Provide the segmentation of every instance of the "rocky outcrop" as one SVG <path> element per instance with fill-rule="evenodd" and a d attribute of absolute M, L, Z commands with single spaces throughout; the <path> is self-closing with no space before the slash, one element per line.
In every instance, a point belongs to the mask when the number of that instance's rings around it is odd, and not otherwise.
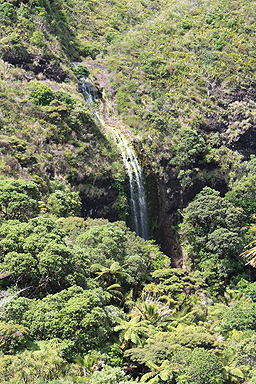
<path fill-rule="evenodd" d="M 62 68 L 58 60 L 52 58 L 46 55 L 41 55 L 28 52 L 24 47 L 20 46 L 14 47 L 10 46 L 10 49 L 4 49 L 0 50 L 0 54 L 3 60 L 8 63 L 17 66 L 21 67 L 27 71 L 31 71 L 36 75 L 41 74 L 47 79 L 61 83 L 65 80 L 67 76 L 67 72 Z"/>
<path fill-rule="evenodd" d="M 199 127 L 207 132 L 216 132 L 219 136 L 221 142 L 229 148 L 242 154 L 247 158 L 250 154 L 255 154 L 256 148 L 256 117 L 255 113 L 256 105 L 256 84 L 250 86 L 236 89 L 229 92 L 222 89 L 218 86 L 214 87 L 210 92 L 210 97 L 217 100 L 218 112 L 210 115 L 206 118 L 204 123 Z"/>

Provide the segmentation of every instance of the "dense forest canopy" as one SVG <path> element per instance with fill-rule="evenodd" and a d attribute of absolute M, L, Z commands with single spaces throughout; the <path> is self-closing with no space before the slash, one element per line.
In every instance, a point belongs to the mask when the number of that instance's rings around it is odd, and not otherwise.
<path fill-rule="evenodd" d="M 0 382 L 8 384 L 128 384 L 132 383 L 167 384 L 256 384 L 256 259 L 255 236 L 256 222 L 256 127 L 255 122 L 256 88 L 255 46 L 256 34 L 256 2 L 245 0 L 230 1 L 222 0 L 104 0 L 0 0 L 0 338 Z M 124 137 L 142 169 L 147 201 L 149 239 L 140 238 L 132 229 L 132 183 L 116 137 L 110 134 L 111 128 Z"/>

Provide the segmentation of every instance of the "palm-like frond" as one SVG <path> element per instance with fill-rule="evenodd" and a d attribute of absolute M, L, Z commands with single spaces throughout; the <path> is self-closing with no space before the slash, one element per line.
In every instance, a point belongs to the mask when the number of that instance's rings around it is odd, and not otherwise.
<path fill-rule="evenodd" d="M 240 254 L 241 257 L 247 258 L 248 262 L 247 261 L 246 265 L 250 265 L 254 268 L 256 268 L 256 246 L 253 247 L 247 250 Z M 248 248 L 255 244 L 256 244 L 256 240 L 254 240 L 245 247 L 246 248 Z M 256 226 L 249 226 L 248 228 L 255 230 L 256 230 Z"/>
<path fill-rule="evenodd" d="M 184 369 L 183 368 L 180 364 L 175 363 L 171 364 L 169 360 L 164 360 L 160 367 L 151 361 L 149 361 L 145 364 L 150 368 L 151 371 L 143 375 L 141 379 L 141 382 L 145 382 L 147 381 L 148 384 L 153 383 L 158 383 L 161 378 L 161 382 L 166 381 L 170 382 L 172 380 L 174 373 L 178 373 L 180 369 Z M 146 380 L 150 379 L 149 381 Z"/>
<path fill-rule="evenodd" d="M 80 367 L 83 372 L 84 376 L 85 376 L 92 373 L 93 371 L 98 369 L 102 364 L 103 362 L 99 360 L 97 354 L 93 353 L 89 353 L 83 357 L 79 355 L 75 358 L 75 361 Z"/>
<path fill-rule="evenodd" d="M 12 273 L 13 272 L 4 271 L 0 271 L 0 279 L 2 279 L 11 275 Z"/>
<path fill-rule="evenodd" d="M 150 322 L 151 325 L 158 326 L 166 322 L 171 320 L 172 310 L 170 309 L 168 304 L 163 303 L 155 297 L 151 298 L 148 296 L 145 301 L 144 301 L 140 303 L 136 303 L 134 308 L 132 312 L 136 315 L 137 314 L 142 320 L 146 320 Z"/>
<path fill-rule="evenodd" d="M 130 277 L 130 275 L 126 272 L 123 269 L 124 266 L 122 266 L 118 263 L 120 262 L 113 262 L 110 267 L 106 267 L 100 264 L 94 264 L 92 265 L 92 269 L 97 270 L 97 269 L 100 270 L 95 273 L 98 275 L 96 278 L 97 279 L 103 278 L 108 276 L 109 280 L 114 279 L 118 280 L 126 278 L 129 279 Z"/>
<path fill-rule="evenodd" d="M 106 289 L 112 296 L 118 298 L 116 299 L 121 300 L 123 297 L 123 295 L 121 291 L 121 287 L 120 284 L 113 284 L 109 286 Z"/>
<path fill-rule="evenodd" d="M 123 346 L 124 346 L 130 342 L 134 343 L 136 345 L 142 345 L 144 340 L 149 337 L 148 336 L 147 330 L 148 331 L 149 322 L 145 320 L 141 321 L 140 317 L 137 316 L 132 318 L 132 319 L 128 321 L 119 318 L 115 319 L 120 323 L 113 330 L 117 332 L 121 331 L 119 336 Z"/>

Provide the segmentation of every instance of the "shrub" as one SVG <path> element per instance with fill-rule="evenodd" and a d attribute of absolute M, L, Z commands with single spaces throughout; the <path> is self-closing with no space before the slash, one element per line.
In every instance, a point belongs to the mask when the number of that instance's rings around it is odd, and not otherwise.
<path fill-rule="evenodd" d="M 183 351 L 174 356 L 173 363 L 178 363 L 183 367 L 182 372 L 182 376 L 179 376 L 178 380 L 179 379 L 178 383 L 182 383 L 191 384 L 189 383 L 204 384 L 208 382 L 213 383 L 221 383 L 221 374 L 223 370 L 222 364 L 217 356 L 210 352 L 201 348 L 196 348 L 192 351 Z M 185 381 L 181 381 L 182 378 L 187 380 Z"/>
<path fill-rule="evenodd" d="M 83 64 L 77 64 L 77 65 L 72 68 L 74 69 L 72 69 L 75 75 L 79 78 L 86 78 L 88 77 L 90 73 L 87 67 Z"/>
<path fill-rule="evenodd" d="M 36 105 L 39 105 L 44 106 L 49 105 L 53 98 L 53 94 L 51 89 L 46 85 L 40 82 L 33 82 L 32 85 L 33 89 L 31 93 L 30 98 Z"/>
<path fill-rule="evenodd" d="M 2 22 L 5 24 L 9 24 L 11 20 L 15 20 L 16 18 L 16 13 L 14 7 L 14 6 L 7 2 L 0 4 L 0 23 Z"/>
<path fill-rule="evenodd" d="M 58 217 L 78 216 L 80 215 L 81 207 L 81 201 L 78 192 L 73 192 L 68 189 L 68 188 L 64 191 L 62 191 L 58 190 L 50 195 L 47 201 L 47 207 L 50 212 Z"/>
<path fill-rule="evenodd" d="M 28 334 L 28 329 L 20 325 L 15 325 L 17 324 L 12 325 L 1 323 L 0 324 L 0 348 L 1 352 L 7 354 L 11 354 L 15 353 L 18 349 L 25 346 L 27 340 Z"/>
<path fill-rule="evenodd" d="M 42 48 L 46 46 L 46 44 L 44 36 L 41 32 L 37 31 L 35 31 L 32 36 L 30 40 L 31 43 L 40 48 Z"/>

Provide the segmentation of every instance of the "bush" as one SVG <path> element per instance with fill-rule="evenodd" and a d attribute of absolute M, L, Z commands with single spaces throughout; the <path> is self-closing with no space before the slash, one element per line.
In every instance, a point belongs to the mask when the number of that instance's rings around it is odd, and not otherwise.
<path fill-rule="evenodd" d="M 127 377 L 120 367 L 113 368 L 108 366 L 105 366 L 103 370 L 94 372 L 92 376 L 89 377 L 87 382 L 91 384 L 127 384 L 134 383 L 134 381 L 133 380 L 129 380 L 129 377 Z"/>
<path fill-rule="evenodd" d="M 39 31 L 35 31 L 32 36 L 30 40 L 31 43 L 40 48 L 42 48 L 46 46 L 46 43 L 44 35 L 40 32 Z"/>
<path fill-rule="evenodd" d="M 208 351 L 201 348 L 197 348 L 192 351 L 186 351 L 180 352 L 173 358 L 172 362 L 180 364 L 183 368 L 182 371 L 182 375 L 177 379 L 179 379 L 178 383 L 195 384 L 204 384 L 208 382 L 212 384 L 218 383 L 222 382 L 220 376 L 222 372 L 223 368 L 222 364 L 218 357 L 212 353 Z M 182 381 L 182 379 L 186 381 Z"/>
<path fill-rule="evenodd" d="M 88 69 L 85 65 L 81 64 L 77 64 L 77 65 L 72 68 L 74 69 L 72 69 L 75 75 L 79 78 L 86 78 L 88 77 L 90 73 Z"/>
<path fill-rule="evenodd" d="M 16 18 L 16 13 L 14 7 L 14 6 L 7 2 L 0 4 L 0 23 L 2 22 L 5 24 L 10 24 L 10 20 L 15 20 Z"/>
<path fill-rule="evenodd" d="M 0 324 L 0 349 L 2 353 L 7 354 L 13 354 L 19 349 L 22 347 L 25 347 L 27 341 L 28 333 L 28 329 L 20 325 L 12 325 L 1 323 Z"/>
<path fill-rule="evenodd" d="M 174 147 L 174 151 L 175 157 L 171 160 L 171 164 L 175 165 L 178 169 L 180 167 L 184 169 L 190 168 L 196 164 L 200 164 L 204 161 L 204 157 L 207 152 L 207 149 L 204 138 L 195 131 L 187 127 L 183 127 L 174 135 L 173 139 Z"/>
<path fill-rule="evenodd" d="M 0 217 L 2 217 L 6 220 L 15 219 L 22 220 L 20 221 L 26 220 L 35 216 L 40 212 L 39 208 L 38 201 L 41 197 L 41 193 L 39 192 L 38 185 L 34 182 L 22 180 L 0 180 Z"/>
<path fill-rule="evenodd" d="M 240 303 L 232 307 L 225 313 L 220 326 L 221 330 L 225 332 L 236 330 L 244 331 L 245 330 L 256 330 L 256 305 L 251 303 Z"/>
<path fill-rule="evenodd" d="M 117 105 L 118 111 L 119 113 L 123 113 L 127 112 L 130 106 L 130 100 L 128 96 L 127 95 L 126 91 L 125 91 L 121 89 L 117 92 L 116 96 L 116 100 L 115 100 Z"/>
<path fill-rule="evenodd" d="M 78 192 L 73 192 L 68 189 L 68 188 L 64 191 L 62 191 L 58 190 L 50 195 L 47 201 L 47 207 L 50 213 L 57 216 L 58 218 L 62 217 L 75 216 L 79 216 L 81 211 L 81 201 Z"/>
<path fill-rule="evenodd" d="M 36 105 L 39 105 L 44 106 L 49 105 L 53 98 L 53 94 L 50 88 L 46 85 L 40 82 L 33 82 L 32 85 L 33 89 L 31 93 L 30 98 Z"/>
<path fill-rule="evenodd" d="M 49 294 L 41 300 L 31 299 L 27 301 L 27 308 L 19 309 L 22 298 L 13 300 L 14 307 L 9 308 L 4 315 L 5 321 L 12 322 L 16 318 L 17 310 L 23 312 L 21 321 L 24 326 L 28 326 L 30 330 L 31 336 L 38 340 L 42 340 L 59 339 L 71 342 L 69 353 L 76 352 L 84 353 L 90 349 L 98 349 L 105 345 L 113 333 L 113 327 L 115 316 L 120 314 L 120 310 L 112 306 L 108 306 L 109 295 L 100 288 L 84 290 L 76 285 L 66 290 L 63 290 L 53 295 Z"/>

